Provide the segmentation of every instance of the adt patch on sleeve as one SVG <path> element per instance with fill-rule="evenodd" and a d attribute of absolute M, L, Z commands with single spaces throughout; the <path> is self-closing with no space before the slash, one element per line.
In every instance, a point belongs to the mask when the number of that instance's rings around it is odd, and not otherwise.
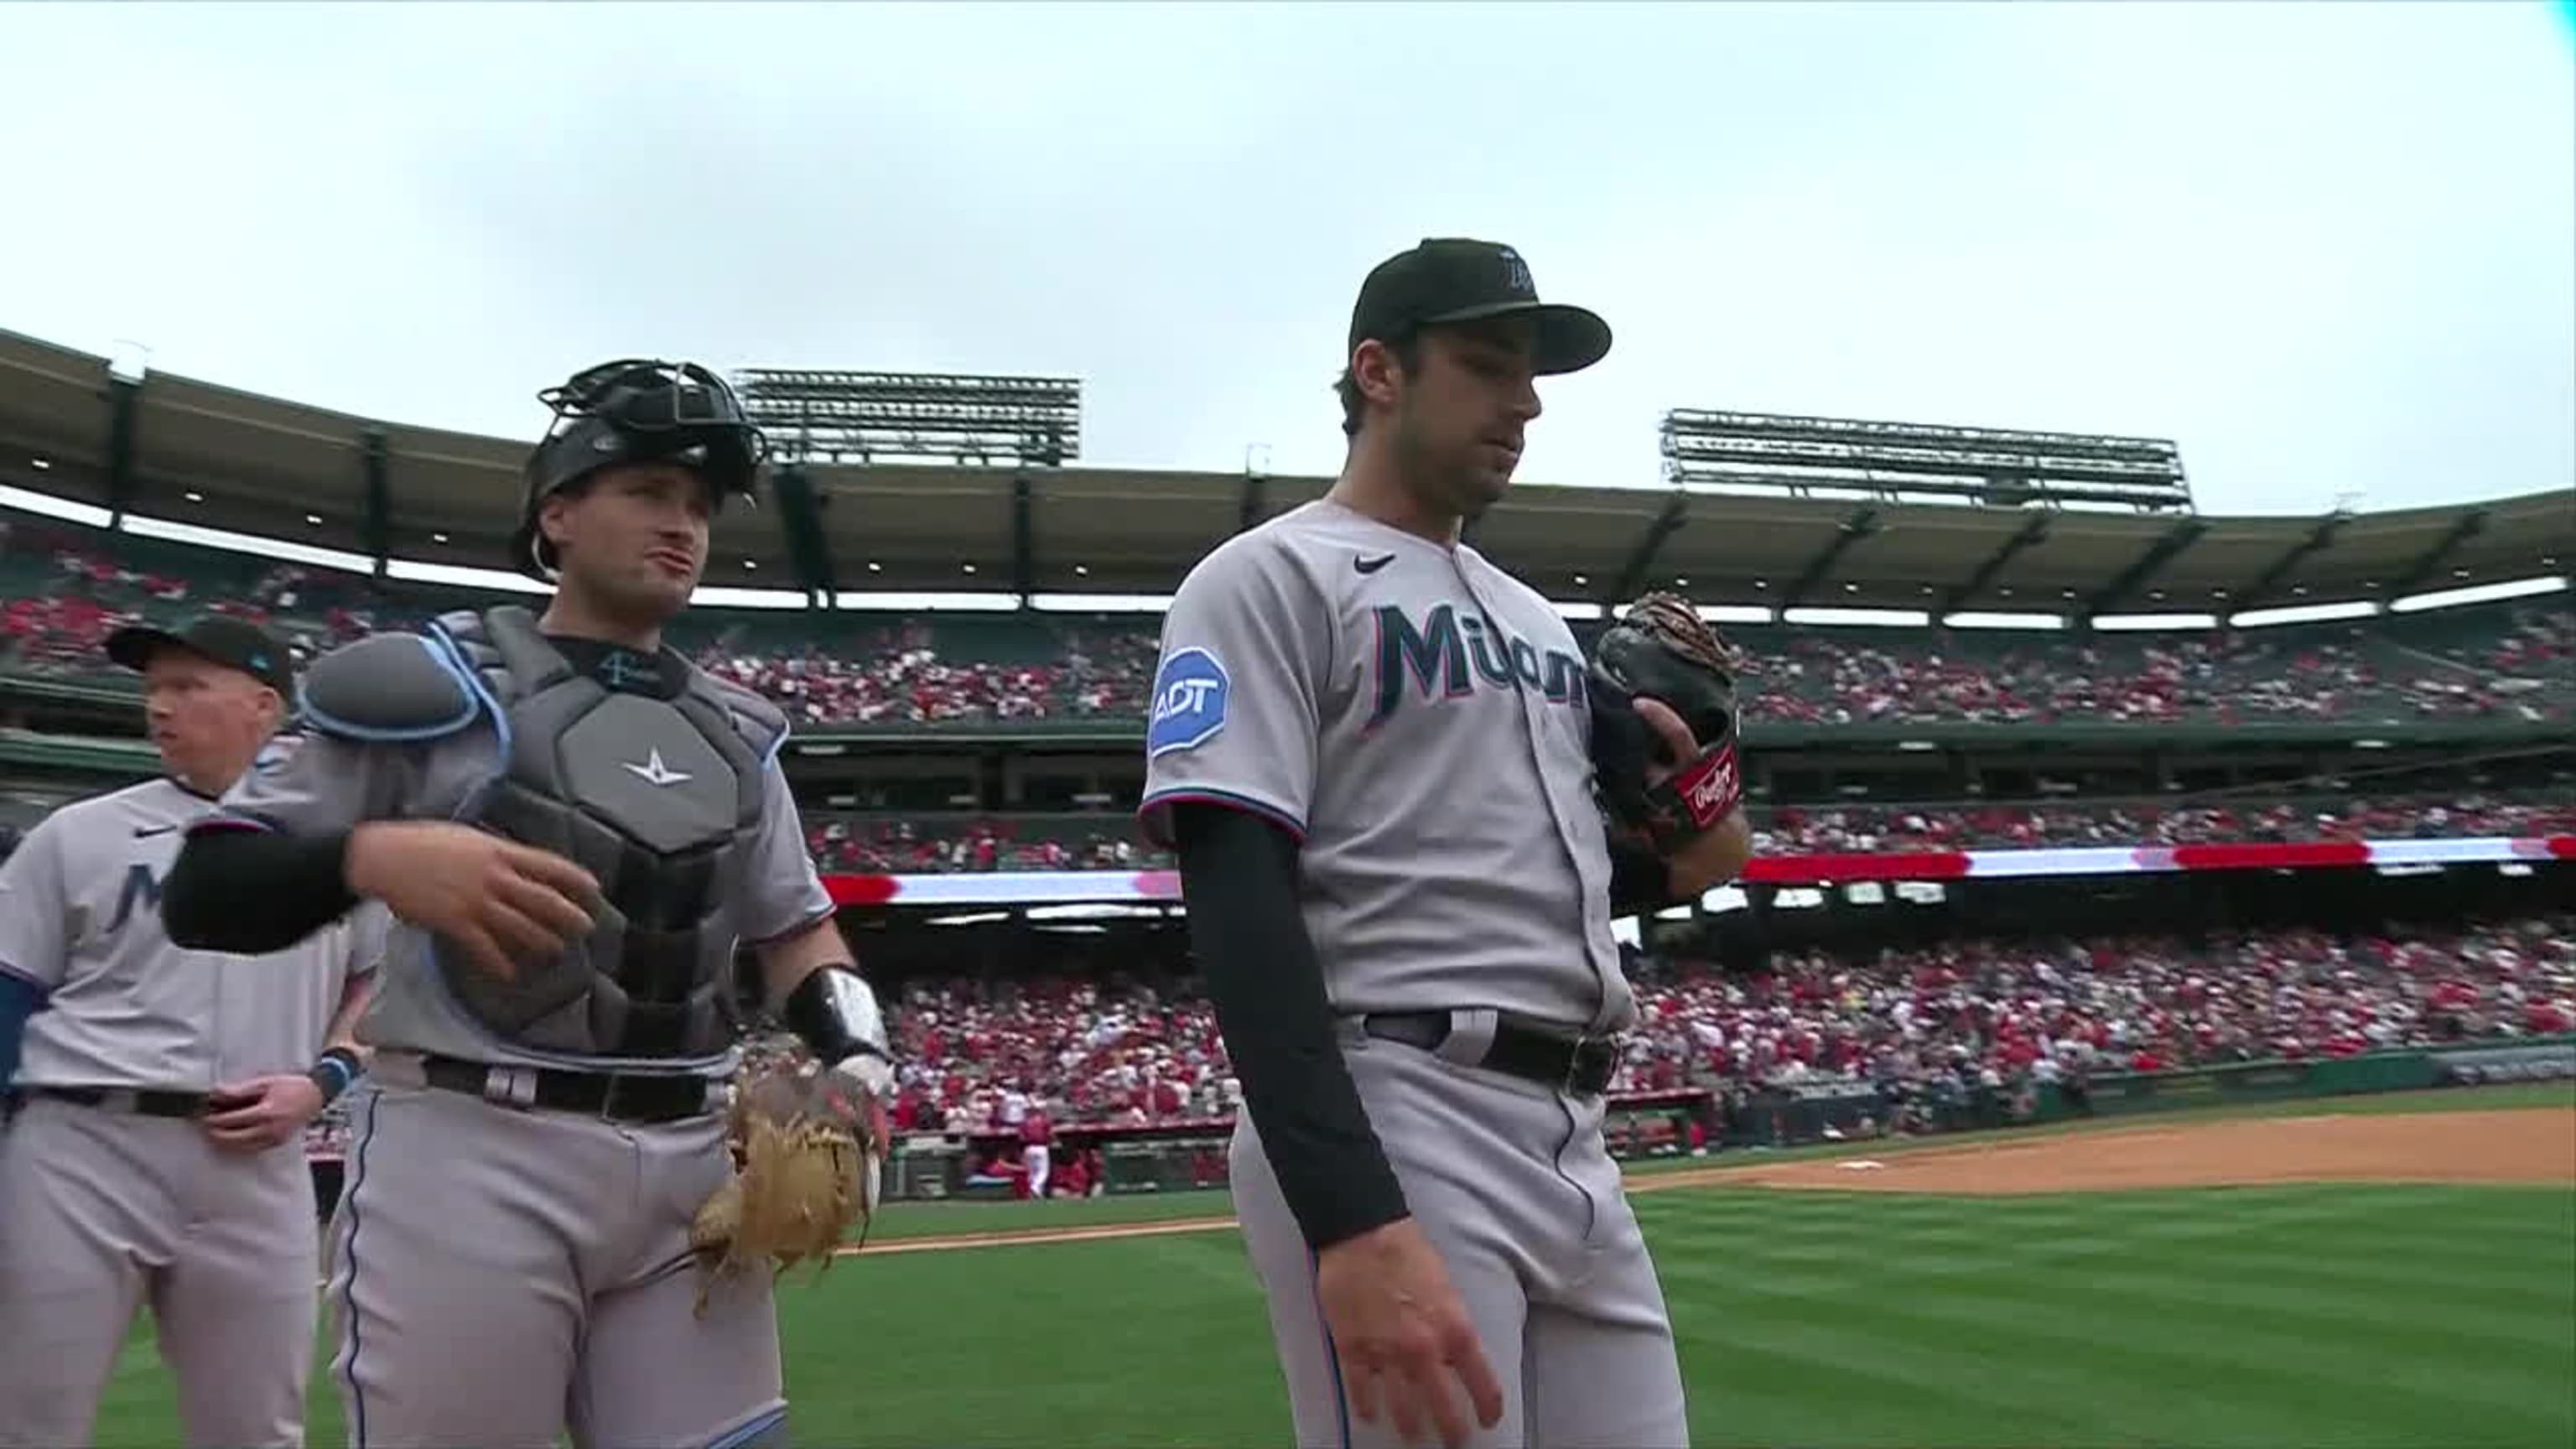
<path fill-rule="evenodd" d="M 1220 733 L 1226 722 L 1231 679 L 1216 657 L 1201 647 L 1178 649 L 1166 658 L 1157 674 L 1148 732 L 1148 758 L 1197 747 Z"/>

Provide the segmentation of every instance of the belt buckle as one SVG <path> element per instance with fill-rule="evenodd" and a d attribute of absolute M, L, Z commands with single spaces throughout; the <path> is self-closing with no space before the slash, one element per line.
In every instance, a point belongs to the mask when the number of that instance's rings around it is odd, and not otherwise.
<path fill-rule="evenodd" d="M 595 1114 L 604 1121 L 647 1124 L 669 1120 L 673 1115 L 669 1103 L 656 1099 L 655 1093 L 675 1085 L 671 1079 L 647 1074 L 611 1071 L 601 1074 L 601 1093 Z"/>
<path fill-rule="evenodd" d="M 633 1073 L 611 1072 L 603 1074 L 603 1086 L 597 1115 L 604 1120 L 654 1123 L 675 1120 L 688 1114 L 681 1107 L 687 1084 L 683 1079 Z M 650 1094 L 658 1090 L 667 1090 L 675 1094 L 669 1102 L 654 1101 Z M 629 1097 L 638 1094 L 644 1095 L 644 1104 L 630 1108 L 623 1105 Z"/>

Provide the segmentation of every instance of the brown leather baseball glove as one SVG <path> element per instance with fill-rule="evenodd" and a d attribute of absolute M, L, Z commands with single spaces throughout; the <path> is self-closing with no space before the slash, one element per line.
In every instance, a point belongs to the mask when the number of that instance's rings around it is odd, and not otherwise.
<path fill-rule="evenodd" d="M 703 1272 L 696 1309 L 702 1316 L 715 1281 L 767 1258 L 777 1276 L 801 1261 L 814 1260 L 825 1273 L 853 1224 L 863 1226 L 873 1214 L 882 1142 L 876 1141 L 865 1089 L 838 1071 L 821 1068 L 802 1052 L 750 1067 L 738 1081 L 728 1129 L 736 1171 L 699 1209 L 692 1224 L 691 1243 Z"/>

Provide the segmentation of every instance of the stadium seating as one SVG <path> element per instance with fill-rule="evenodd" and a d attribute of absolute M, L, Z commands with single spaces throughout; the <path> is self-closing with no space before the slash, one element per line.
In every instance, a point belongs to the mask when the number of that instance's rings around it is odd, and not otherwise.
<path fill-rule="evenodd" d="M 1757 851 L 1767 854 L 2196 843 L 2576 834 L 2576 803 L 2545 794 L 2518 796 L 2451 793 L 2431 795 L 2234 797 L 2221 801 L 2090 800 L 2035 806 L 1945 800 L 1904 805 L 1752 807 Z M 808 813 L 808 845 L 827 870 L 894 874 L 1047 869 L 1145 869 L 1170 865 L 1169 856 L 1142 844 L 1125 813 L 1025 814 L 1010 817 Z"/>
<path fill-rule="evenodd" d="M 2167 937 L 2101 937 L 2027 945 L 1986 941 L 1864 954 L 1786 953 L 1761 974 L 1723 974 L 1694 963 L 1649 963 L 1636 984 L 1642 1016 L 1614 1091 L 1737 1090 L 1834 1074 L 1876 1081 L 1891 1100 L 1948 1084 L 2010 1086 L 2021 1078 L 2353 1054 L 2374 1049 L 2576 1030 L 2576 919 L 2560 915 L 2458 930 L 2344 940 L 2307 930 L 2239 934 L 2195 945 Z M 1031 1101 L 1045 1102 L 1062 1123 L 1129 1126 L 1225 1115 L 1237 1095 L 1210 1005 L 1184 983 L 947 980 L 912 985 L 900 1011 L 902 1086 L 894 1113 L 902 1130 L 976 1133 L 1000 1128 Z"/>
<path fill-rule="evenodd" d="M 1922 629 L 1731 628 L 1749 654 L 1747 721 L 1835 725 L 1877 722 L 2128 722 L 2314 720 L 2393 723 L 2429 719 L 2576 719 L 2576 609 L 2506 604 L 2336 624 L 2239 631 L 2089 635 Z M 1031 614 L 903 616 L 700 610 L 674 632 L 674 641 L 713 671 L 778 699 L 804 728 L 849 723 L 941 724 L 1140 715 L 1157 647 L 1152 619 Z M 0 582 L 10 589 L 0 619 L 0 667 L 55 672 L 99 669 L 97 643 L 127 617 L 166 617 L 217 604 L 272 623 L 308 651 L 469 601 L 461 594 L 409 585 L 378 589 L 350 575 L 120 536 L 113 559 L 86 530 L 17 517 L 0 540 Z"/>
<path fill-rule="evenodd" d="M 1650 962 L 1637 980 L 1643 1017 L 1616 1089 L 1737 1091 L 1828 1073 L 1878 1081 L 1894 1105 L 1911 1093 L 2078 1075 L 2576 1029 L 2576 920 L 2557 916 L 2387 939 L 2337 940 L 2313 931 L 2277 931 L 2204 941 L 2107 936 L 2037 945 L 1982 942 L 1857 954 L 1791 953 L 1750 977 L 1683 962 Z M 2555 602 L 2438 611 L 2367 622 L 2240 632 L 2105 634 L 1784 628 L 1730 630 L 1749 653 L 1752 728 L 1772 723 L 2576 719 L 2576 610 Z M 1138 716 L 1156 656 L 1151 619 L 1030 614 L 908 617 L 701 610 L 673 638 L 709 669 L 779 700 L 804 728 L 866 722 L 925 724 Z M 899 1015 L 905 1071 L 895 1117 L 907 1131 L 976 1132 L 1006 1128 L 1034 1103 L 1071 1125 L 1139 1125 L 1227 1116 L 1236 1096 L 1211 1006 L 1183 983 L 1046 979 L 1003 985 L 961 979 L 911 984 Z M 105 675 L 97 650 L 109 630 L 132 618 L 174 619 L 212 606 L 263 620 L 309 653 L 469 601 L 445 590 L 376 584 L 319 568 L 124 537 L 109 554 L 88 531 L 12 514 L 0 528 L 0 670 Z M 1758 807 L 1759 849 L 1784 853 L 2576 832 L 2576 802 L 2514 793 L 2365 796 L 2328 795 Z M 879 812 L 810 814 L 811 847 L 828 871 L 899 872 L 1158 867 L 1122 811 L 1014 816 Z M 45 807 L 33 795 L 0 798 L 0 853 Z"/>

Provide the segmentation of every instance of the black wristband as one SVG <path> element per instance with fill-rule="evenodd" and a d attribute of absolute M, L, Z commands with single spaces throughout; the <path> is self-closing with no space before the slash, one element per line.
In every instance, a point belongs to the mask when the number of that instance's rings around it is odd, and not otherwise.
<path fill-rule="evenodd" d="M 892 1063 L 873 993 L 852 963 L 831 962 L 808 973 L 789 993 L 780 1006 L 780 1019 L 825 1066 L 835 1065 L 855 1055 L 872 1055 Z"/>
<path fill-rule="evenodd" d="M 306 1074 L 318 1087 L 326 1106 L 337 1099 L 363 1072 L 363 1066 L 356 1052 L 344 1047 L 333 1047 L 324 1052 Z"/>

